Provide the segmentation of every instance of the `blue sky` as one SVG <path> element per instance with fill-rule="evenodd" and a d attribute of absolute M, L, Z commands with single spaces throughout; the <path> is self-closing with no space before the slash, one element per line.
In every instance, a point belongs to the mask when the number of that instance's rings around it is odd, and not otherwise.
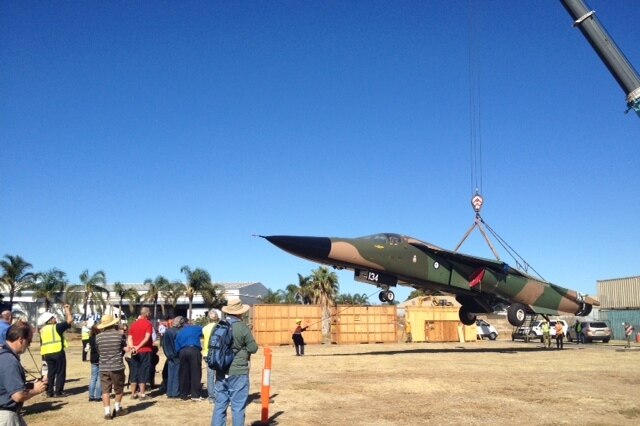
<path fill-rule="evenodd" d="M 0 254 L 20 254 L 40 272 L 57 266 L 75 283 L 82 270 L 105 270 L 109 282 L 138 282 L 161 275 L 181 280 L 180 266 L 207 268 L 215 282 L 260 281 L 275 291 L 297 281 L 297 273 L 307 274 L 318 265 L 291 256 L 251 234 L 280 234 L 355 237 L 380 232 L 401 232 L 452 250 L 473 222 L 472 197 L 468 9 L 466 1 L 86 2 L 5 1 L 0 7 L 0 145 L 3 154 L 0 172 Z M 547 280 L 593 295 L 597 280 L 639 275 L 640 119 L 624 112 L 624 94 L 558 2 L 493 1 L 478 2 L 476 42 L 480 125 L 475 134 L 482 143 L 483 219 Z M 640 67 L 637 21 L 640 1 L 588 1 L 635 69 Z M 354 282 L 350 272 L 339 272 L 341 292 L 374 294 L 376 288 Z M 461 249 L 468 254 L 493 257 L 477 230 Z M 401 300 L 409 293 L 407 289 L 395 292 Z M 502 259 L 514 263 L 498 246 Z"/>

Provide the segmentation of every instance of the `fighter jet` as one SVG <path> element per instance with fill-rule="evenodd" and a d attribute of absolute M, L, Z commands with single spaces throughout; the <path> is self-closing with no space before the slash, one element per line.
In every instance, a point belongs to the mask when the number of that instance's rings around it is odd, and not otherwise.
<path fill-rule="evenodd" d="M 435 290 L 455 295 L 458 302 L 462 305 L 459 312 L 461 322 L 466 325 L 474 324 L 477 313 L 490 313 L 506 308 L 509 322 L 516 327 L 522 325 L 529 314 L 556 315 L 561 312 L 584 316 L 588 315 L 594 306 L 600 306 L 596 299 L 542 280 L 516 269 L 501 261 L 482 258 L 449 251 L 409 236 L 392 233 L 382 233 L 358 238 L 339 238 L 275 235 L 262 237 L 283 250 L 302 258 L 339 269 L 354 270 L 354 280 L 374 285 L 382 289 L 379 295 L 380 302 L 393 301 L 395 296 L 391 288 L 399 284 L 425 290 Z"/>

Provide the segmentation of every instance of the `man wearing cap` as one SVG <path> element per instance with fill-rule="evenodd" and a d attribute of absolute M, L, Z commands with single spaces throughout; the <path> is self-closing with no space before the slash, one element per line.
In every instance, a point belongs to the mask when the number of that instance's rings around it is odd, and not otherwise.
<path fill-rule="evenodd" d="M 296 356 L 304 356 L 304 340 L 302 334 L 308 327 L 301 327 L 302 319 L 296 319 L 296 326 L 295 330 L 292 335 L 292 339 L 294 343 L 296 352 Z"/>
<path fill-rule="evenodd" d="M 46 379 L 34 381 L 32 389 L 27 389 L 25 372 L 20 362 L 19 356 L 27 350 L 31 342 L 33 335 L 31 327 L 27 322 L 18 321 L 7 329 L 6 342 L 0 346 L 0 396 L 0 425 L 27 426 L 19 412 L 24 402 L 47 390 Z"/>
<path fill-rule="evenodd" d="M 104 315 L 97 327 L 102 331 L 95 338 L 99 359 L 100 380 L 102 389 L 102 399 L 104 411 L 104 419 L 108 419 L 126 414 L 126 409 L 121 406 L 121 403 L 124 391 L 125 375 L 125 369 L 123 361 L 123 357 L 125 346 L 125 341 L 121 332 L 117 329 L 118 319 L 110 315 Z M 110 410 L 110 396 L 112 389 L 115 395 L 115 406 L 113 411 Z"/>
<path fill-rule="evenodd" d="M 249 306 L 243 303 L 238 299 L 230 299 L 222 311 L 227 314 L 227 321 L 231 324 L 233 335 L 233 344 L 232 348 L 235 356 L 228 371 L 216 371 L 215 390 L 215 405 L 211 426 L 226 426 L 227 407 L 231 405 L 233 426 L 244 426 L 245 414 L 245 408 L 248 400 L 249 390 L 249 365 L 250 355 L 257 352 L 258 346 L 248 327 L 242 321 L 242 315 L 249 310 Z"/>
<path fill-rule="evenodd" d="M 41 343 L 40 352 L 43 360 L 46 362 L 48 371 L 48 378 L 47 397 L 63 397 L 67 395 L 63 393 L 66 376 L 66 360 L 65 349 L 67 345 L 63 332 L 70 328 L 73 323 L 73 317 L 70 305 L 65 304 L 64 309 L 66 321 L 58 323 L 54 314 L 49 312 L 42 313 L 38 319 L 38 325 L 40 327 L 40 339 Z"/>
<path fill-rule="evenodd" d="M 175 347 L 177 334 L 182 328 L 184 324 L 184 318 L 181 316 L 176 316 L 173 320 L 173 327 L 169 328 L 166 332 L 162 342 L 163 351 L 166 357 L 167 369 L 167 377 L 165 385 L 166 389 L 166 394 L 168 398 L 177 398 L 180 396 L 179 391 L 179 363 L 180 365 L 179 355 Z"/>

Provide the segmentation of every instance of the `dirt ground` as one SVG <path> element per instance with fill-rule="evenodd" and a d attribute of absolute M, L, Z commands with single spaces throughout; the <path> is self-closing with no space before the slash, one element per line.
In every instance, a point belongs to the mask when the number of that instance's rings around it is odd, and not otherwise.
<path fill-rule="evenodd" d="M 500 340 L 466 343 L 433 343 L 346 345 L 307 345 L 305 357 L 296 357 L 291 346 L 274 347 L 271 383 L 270 425 L 413 425 L 422 424 L 483 425 L 487 424 L 532 425 L 640 425 L 640 345 L 624 351 L 622 342 L 583 345 L 567 344 L 562 351 L 544 349 L 541 344 Z M 123 403 L 130 411 L 128 415 L 110 420 L 103 420 L 102 403 L 88 402 L 89 363 L 81 363 L 80 341 L 72 341 L 68 353 L 68 381 L 64 390 L 71 396 L 55 399 L 38 396 L 25 404 L 25 420 L 30 425 L 92 425 L 105 423 L 134 425 L 209 425 L 213 407 L 207 402 L 175 401 L 154 393 L 150 401 L 130 400 L 126 391 Z M 252 359 L 250 402 L 246 411 L 246 424 L 258 424 L 261 417 L 260 392 L 264 352 L 262 348 Z M 32 372 L 37 368 L 27 352 L 22 357 L 23 365 Z M 33 343 L 31 350 L 36 362 L 40 362 L 38 343 Z M 164 358 L 158 366 L 158 383 Z"/>

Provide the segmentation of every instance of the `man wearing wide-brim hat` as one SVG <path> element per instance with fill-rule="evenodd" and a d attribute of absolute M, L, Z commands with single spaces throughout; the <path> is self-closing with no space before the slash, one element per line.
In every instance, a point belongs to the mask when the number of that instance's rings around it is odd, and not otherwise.
<path fill-rule="evenodd" d="M 102 398 L 104 410 L 104 419 L 110 419 L 116 416 L 124 415 L 127 411 L 121 405 L 124 390 L 125 376 L 125 369 L 123 361 L 123 356 L 126 345 L 126 341 L 123 335 L 117 328 L 119 320 L 111 315 L 104 315 L 97 327 L 103 331 L 96 336 L 96 344 L 100 355 L 99 360 L 100 378 L 102 389 Z M 115 406 L 113 412 L 110 408 L 110 396 L 112 389 L 115 394 Z"/>
<path fill-rule="evenodd" d="M 227 321 L 231 324 L 233 335 L 233 349 L 235 356 L 228 371 L 216 371 L 215 390 L 215 407 L 211 426 L 226 426 L 227 407 L 231 405 L 233 425 L 244 425 L 245 415 L 245 409 L 249 394 L 249 363 L 250 355 L 257 352 L 258 346 L 248 327 L 242 320 L 242 316 L 249 310 L 249 306 L 242 303 L 240 299 L 230 299 L 226 306 L 222 307 L 222 312 L 227 314 Z"/>

